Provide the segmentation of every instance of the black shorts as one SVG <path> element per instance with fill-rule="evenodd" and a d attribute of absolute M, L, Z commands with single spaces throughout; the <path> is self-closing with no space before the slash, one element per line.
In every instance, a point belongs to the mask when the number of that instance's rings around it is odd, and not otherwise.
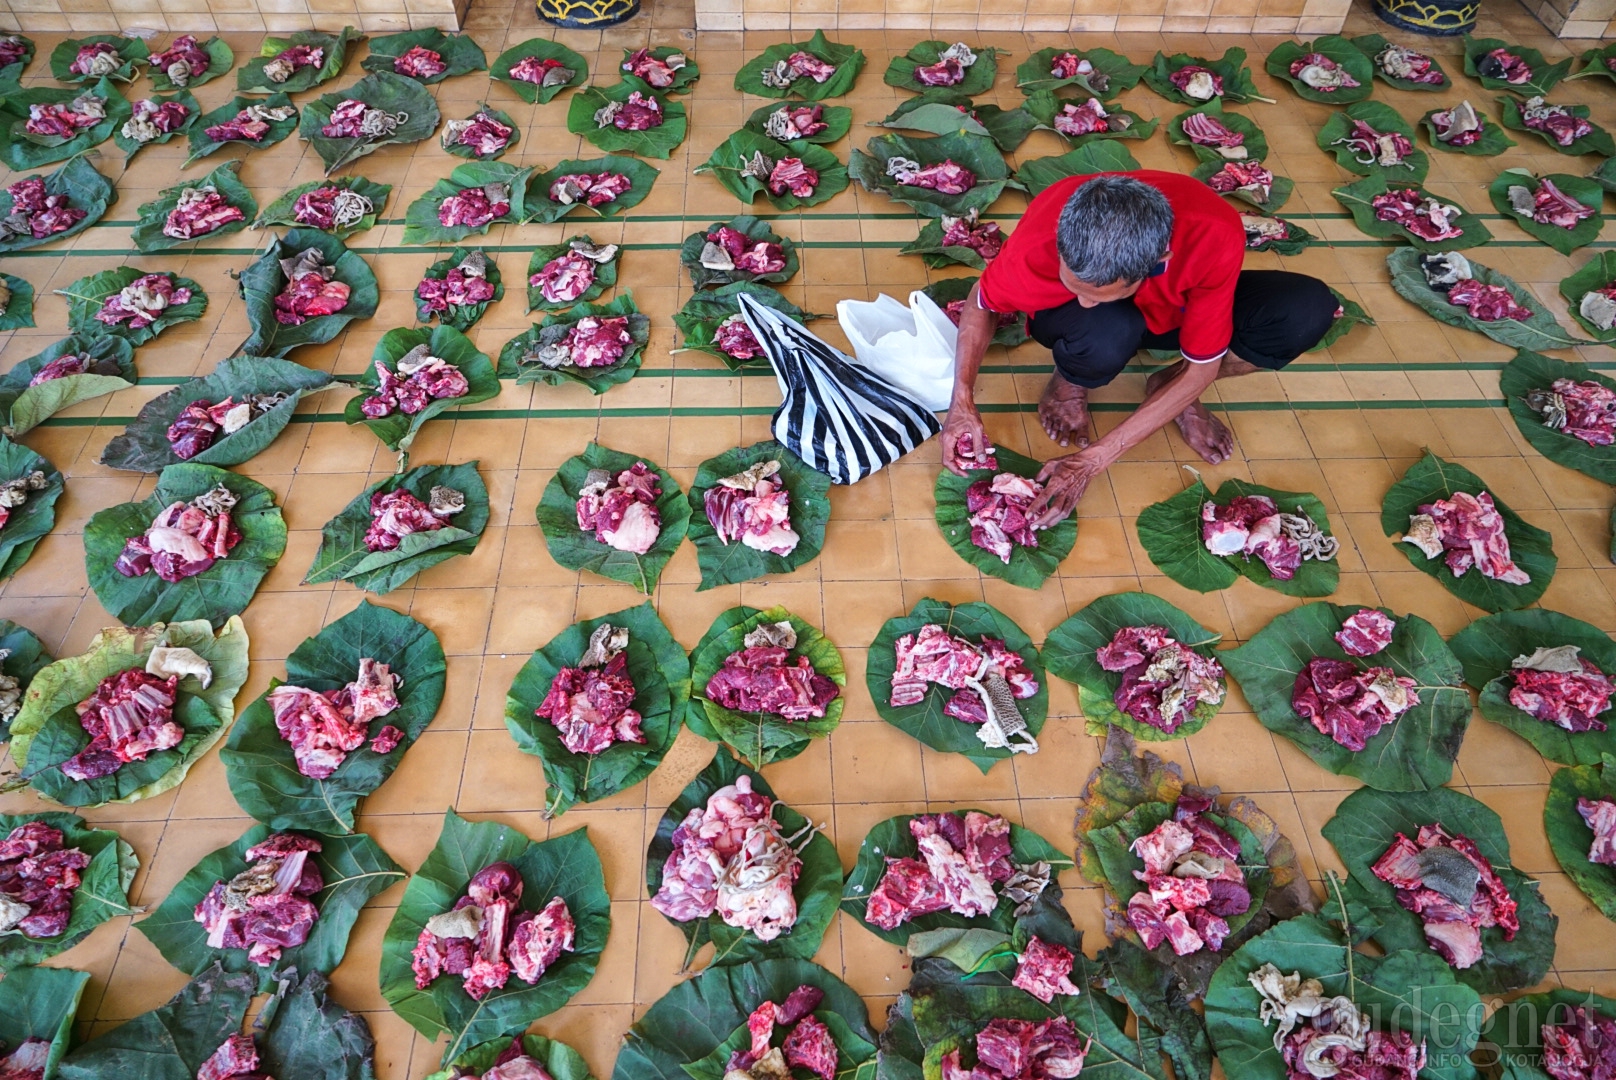
<path fill-rule="evenodd" d="M 1233 335 L 1229 349 L 1239 358 L 1269 371 L 1281 369 L 1306 350 L 1316 345 L 1332 325 L 1338 302 L 1328 286 L 1314 277 L 1284 271 L 1246 270 L 1239 275 L 1233 303 Z M 1180 332 L 1151 333 L 1131 297 L 1086 308 L 1075 299 L 1061 306 L 1036 313 L 1029 319 L 1029 335 L 1052 352 L 1056 371 L 1069 382 L 1093 389 L 1110 383 L 1140 350 L 1178 350 Z"/>

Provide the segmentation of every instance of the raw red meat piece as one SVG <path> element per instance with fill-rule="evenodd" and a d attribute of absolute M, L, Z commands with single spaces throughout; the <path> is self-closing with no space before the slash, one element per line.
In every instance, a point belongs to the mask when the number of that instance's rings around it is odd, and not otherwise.
<path fill-rule="evenodd" d="M 1074 953 L 1063 945 L 1046 942 L 1035 935 L 1029 937 L 1024 950 L 1018 957 L 1018 965 L 1011 983 L 1049 1005 L 1057 995 L 1078 995 L 1082 991 L 1070 979 L 1075 959 Z"/>
<path fill-rule="evenodd" d="M 7 66 L 21 62 L 28 53 L 27 41 L 19 35 L 0 35 L 0 67 Z"/>
<path fill-rule="evenodd" d="M 917 66 L 914 73 L 917 81 L 926 87 L 945 87 L 957 85 L 963 81 L 969 69 L 974 66 L 977 56 L 962 41 L 944 50 L 934 64 Z"/>
<path fill-rule="evenodd" d="M 1113 698 L 1118 709 L 1136 721 L 1171 733 L 1190 720 L 1199 705 L 1221 703 L 1224 693 L 1222 664 L 1176 641 L 1163 626 L 1121 627 L 1108 645 L 1096 651 L 1096 660 L 1105 671 L 1122 672 L 1122 680 Z"/>
<path fill-rule="evenodd" d="M 1071 52 L 1061 52 L 1052 57 L 1051 76 L 1060 79 L 1072 79 L 1080 75 L 1091 76 L 1089 82 L 1093 83 L 1094 68 L 1091 62 Z M 1094 87 L 1098 91 L 1103 89 L 1102 84 Z"/>
<path fill-rule="evenodd" d="M 438 217 L 443 227 L 463 227 L 478 229 L 490 224 L 496 219 L 508 215 L 511 210 L 509 187 L 502 184 L 491 184 L 484 187 L 469 188 L 447 197 L 438 206 Z"/>
<path fill-rule="evenodd" d="M 81 882 L 80 871 L 89 866 L 90 858 L 78 848 L 65 848 L 63 832 L 42 822 L 29 821 L 13 829 L 0 844 L 0 933 L 16 932 L 29 939 L 57 937 L 65 931 L 70 920 L 73 895 Z"/>
<path fill-rule="evenodd" d="M 557 895 L 551 899 L 542 911 L 518 918 L 513 925 L 508 951 L 512 973 L 531 986 L 559 959 L 562 953 L 574 951 L 576 927 L 565 900 Z"/>
<path fill-rule="evenodd" d="M 642 131 L 661 126 L 665 119 L 661 103 L 654 97 L 647 96 L 635 89 L 624 102 L 612 102 L 597 112 L 595 117 L 598 127 L 610 124 L 620 130 L 629 131 Z"/>
<path fill-rule="evenodd" d="M 1130 849 L 1143 861 L 1145 870 L 1132 872 L 1147 887 L 1131 896 L 1125 914 L 1147 950 L 1168 942 L 1178 956 L 1202 950 L 1218 951 L 1229 931 L 1226 918 L 1242 914 L 1250 908 L 1251 897 L 1240 867 L 1240 848 L 1232 835 L 1202 815 L 1212 807 L 1211 800 L 1185 795 L 1176 804 L 1173 816 L 1151 831 L 1135 840 Z"/>
<path fill-rule="evenodd" d="M 791 992 L 781 1004 L 766 1000 L 754 1009 L 747 1019 L 746 1026 L 750 1035 L 750 1044 L 747 1050 L 733 1052 L 725 1071 L 739 1070 L 747 1073 L 760 1059 L 769 1058 L 776 1063 L 770 1076 L 789 1070 L 783 1048 L 771 1049 L 776 1027 L 788 1027 L 811 1022 L 817 1027 L 821 1023 L 811 1016 L 823 999 L 823 992 L 816 987 L 802 985 Z M 818 1065 L 828 1052 L 833 1072 L 836 1060 L 834 1047 L 821 1044 L 810 1027 L 809 1033 L 796 1044 L 804 1067 L 810 1067 L 809 1060 Z"/>
<path fill-rule="evenodd" d="M 87 746 L 61 765 L 62 772 L 72 780 L 85 780 L 110 775 L 129 762 L 145 760 L 151 753 L 175 748 L 185 738 L 185 730 L 172 718 L 179 678 L 159 678 L 135 667 L 103 678 L 92 695 L 76 706 L 81 727 L 91 736 Z"/>
<path fill-rule="evenodd" d="M 1219 556 L 1245 555 L 1258 557 L 1276 580 L 1291 580 L 1304 559 L 1300 544 L 1282 531 L 1283 521 L 1277 504 L 1270 497 L 1241 495 L 1222 506 L 1208 499 L 1202 506 L 1202 540 L 1208 551 Z"/>
<path fill-rule="evenodd" d="M 428 355 L 423 344 L 398 360 L 396 372 L 382 360 L 376 360 L 374 365 L 378 380 L 375 393 L 361 401 L 362 415 L 372 419 L 386 417 L 396 411 L 410 417 L 421 412 L 434 400 L 447 400 L 465 396 L 469 391 L 469 380 L 459 369 L 441 358 Z"/>
<path fill-rule="evenodd" d="M 105 300 L 94 318 L 111 327 L 127 320 L 130 329 L 143 329 L 156 321 L 168 307 L 185 305 L 192 298 L 190 288 L 177 286 L 173 275 L 165 273 L 153 273 L 141 276 Z"/>
<path fill-rule="evenodd" d="M 216 404 L 205 399 L 198 399 L 188 404 L 166 431 L 166 437 L 176 457 L 186 460 L 193 458 L 211 446 L 221 433 L 228 436 L 284 399 L 286 394 L 256 396 L 238 404 L 229 396 Z"/>
<path fill-rule="evenodd" d="M 12 234 L 40 239 L 68 230 L 86 217 L 88 212 L 73 206 L 66 194 L 47 194 L 43 178 L 35 176 L 18 182 L 6 189 L 12 200 L 11 214 L 0 223 L 0 237 Z"/>
<path fill-rule="evenodd" d="M 1341 88 L 1354 88 L 1362 85 L 1329 56 L 1315 52 L 1307 54 L 1292 62 L 1289 67 L 1290 75 L 1312 88 L 1324 93 L 1332 93 Z"/>
<path fill-rule="evenodd" d="M 1420 702 L 1415 679 L 1395 675 L 1389 667 L 1373 667 L 1361 671 L 1353 663 L 1315 656 L 1298 675 L 1293 686 L 1292 706 L 1296 713 L 1334 741 L 1352 751 L 1360 751 L 1379 731 Z"/>
<path fill-rule="evenodd" d="M 447 148 L 458 145 L 470 148 L 478 158 L 492 157 L 509 145 L 515 129 L 501 121 L 485 108 L 466 120 L 450 121 L 445 127 L 442 139 L 443 145 Z"/>
<path fill-rule="evenodd" d="M 1590 830 L 1595 834 L 1589 851 L 1588 858 L 1589 863 L 1616 866 L 1616 800 L 1608 798 L 1594 799 L 1579 796 L 1577 810 Z"/>
<path fill-rule="evenodd" d="M 1399 904 L 1420 916 L 1429 945 L 1452 966 L 1461 970 L 1473 966 L 1483 955 L 1481 930 L 1498 926 L 1507 942 L 1518 932 L 1517 904 L 1487 859 L 1466 836 L 1449 834 L 1439 823 L 1421 827 L 1414 841 L 1399 832 L 1392 844 L 1371 869 L 1375 876 L 1393 887 Z"/>
<path fill-rule="evenodd" d="M 189 501 L 176 501 L 159 513 L 143 534 L 129 538 L 115 563 L 115 569 L 124 577 L 138 577 L 154 571 L 162 581 L 173 583 L 202 573 L 228 554 L 242 539 L 242 534 L 229 515 L 237 500 L 222 484 L 203 495 Z"/>
<path fill-rule="evenodd" d="M 278 62 L 287 73 L 287 77 L 304 67 L 318 67 L 324 64 L 324 47 L 309 45 L 294 45 L 279 52 L 273 59 Z M 272 76 L 273 81 L 284 82 L 285 78 L 276 79 Z"/>
<path fill-rule="evenodd" d="M 184 124 L 191 111 L 188 107 L 177 101 L 158 102 L 154 99 L 140 99 L 131 103 L 133 108 L 132 116 L 122 127 L 121 132 L 124 137 L 143 144 L 176 130 Z"/>
<path fill-rule="evenodd" d="M 1403 540 L 1420 548 L 1429 560 L 1446 551 L 1445 561 L 1455 577 L 1461 576 L 1474 566 L 1486 577 L 1509 584 L 1520 585 L 1530 583 L 1531 577 L 1512 561 L 1504 520 L 1486 491 L 1474 496 L 1462 491 L 1454 493 L 1451 499 L 1420 506 L 1418 514 L 1412 516 Z"/>
<path fill-rule="evenodd" d="M 204 129 L 204 133 L 210 141 L 221 143 L 234 140 L 261 142 L 270 129 L 271 123 L 287 119 L 297 114 L 294 106 L 271 106 L 255 103 L 244 108 L 233 117 L 221 123 Z"/>
<path fill-rule="evenodd" d="M 395 749 L 403 739 L 405 733 L 394 725 L 385 725 L 372 738 L 368 748 L 371 752 L 381 755 L 389 754 Z"/>
<path fill-rule="evenodd" d="M 944 216 L 941 221 L 944 231 L 942 247 L 964 247 L 976 252 L 986 262 L 996 258 L 1002 249 L 1004 237 L 997 222 L 979 223 L 974 210 L 969 215 L 962 217 Z"/>
<path fill-rule="evenodd" d="M 805 655 L 792 656 L 789 648 L 756 645 L 730 653 L 708 683 L 704 695 L 724 708 L 745 713 L 768 713 L 789 721 L 824 718 L 828 704 L 839 696 L 840 687 L 829 678 L 818 673 Z"/>
<path fill-rule="evenodd" d="M 117 48 L 112 44 L 105 42 L 95 42 L 81 46 L 69 67 L 70 72 L 84 76 L 97 76 L 109 74 L 119 68 L 123 62 Z"/>
<path fill-rule="evenodd" d="M 1351 119 L 1349 134 L 1330 145 L 1343 144 L 1352 152 L 1357 163 L 1366 166 L 1377 165 L 1387 167 L 1403 165 L 1406 158 L 1414 149 L 1411 139 L 1396 131 L 1381 132 L 1362 120 Z"/>
<path fill-rule="evenodd" d="M 967 487 L 966 498 L 972 544 L 995 555 L 1008 565 L 1015 547 L 1035 548 L 1039 546 L 1028 512 L 1032 504 L 1043 492 L 1043 486 L 1038 481 L 1001 471 L 989 479 L 978 480 Z"/>
<path fill-rule="evenodd" d="M 447 518 L 459 511 L 437 511 L 404 489 L 396 489 L 391 491 L 378 491 L 372 494 L 370 502 L 372 521 L 364 539 L 366 549 L 372 552 L 396 549 L 403 537 L 416 532 L 435 531 L 448 525 Z"/>
<path fill-rule="evenodd" d="M 197 1072 L 197 1080 L 226 1080 L 233 1077 L 241 1077 L 245 1080 L 251 1080 L 257 1073 L 259 1058 L 252 1035 L 237 1034 L 228 1037 L 203 1064 Z"/>
<path fill-rule="evenodd" d="M 1092 1042 L 1083 1038 L 1067 1016 L 1057 1016 L 1041 1021 L 993 1018 L 974 1038 L 978 1065 L 968 1069 L 961 1065 L 961 1051 L 956 1048 L 946 1053 L 939 1062 L 941 1080 L 1068 1080 L 1079 1075 Z"/>
<path fill-rule="evenodd" d="M 1407 1031 L 1384 1032 L 1372 1029 L 1361 1033 L 1362 1049 L 1354 1047 L 1360 1040 L 1338 1028 L 1339 1015 L 1327 1008 L 1316 1017 L 1302 1018 L 1299 1027 L 1284 1038 L 1280 1053 L 1288 1071 L 1287 1080 L 1317 1080 L 1305 1063 L 1310 1051 L 1317 1056 L 1314 1068 L 1337 1068 L 1335 1075 L 1352 1080 L 1414 1080 L 1426 1066 L 1427 1052 L 1424 1041 L 1416 1042 Z M 1323 1048 L 1314 1046 L 1315 1041 L 1330 1038 Z"/>
<path fill-rule="evenodd" d="M 762 347 L 741 314 L 738 313 L 727 318 L 716 327 L 713 343 L 719 350 L 736 360 L 749 360 L 763 355 Z"/>
<path fill-rule="evenodd" d="M 422 309 L 429 315 L 441 315 L 448 312 L 451 307 L 470 307 L 493 301 L 495 289 L 483 272 L 468 271 L 463 262 L 460 266 L 452 267 L 443 278 L 424 277 L 417 285 L 416 295 Z"/>
<path fill-rule="evenodd" d="M 1526 100 L 1521 112 L 1523 123 L 1526 127 L 1545 132 L 1560 146 L 1568 147 L 1578 140 L 1592 133 L 1594 129 L 1589 121 L 1573 113 L 1565 106 L 1547 104 L 1540 95 Z"/>
<path fill-rule="evenodd" d="M 948 159 L 941 163 L 921 168 L 911 162 L 911 167 L 898 167 L 895 172 L 889 161 L 889 172 L 901 185 L 931 189 L 945 195 L 960 195 L 974 187 L 976 183 L 976 177 L 970 170 Z"/>
<path fill-rule="evenodd" d="M 1016 699 L 1035 697 L 1040 686 L 1020 655 L 1006 648 L 1001 639 L 983 637 L 978 646 L 936 624 L 926 624 L 916 633 L 903 635 L 896 644 L 890 703 L 897 708 L 922 702 L 928 685 L 935 684 L 956 691 L 944 707 L 944 714 L 969 723 L 984 723 L 988 717 L 982 695 L 966 681 L 979 682 L 995 674 L 1006 681 Z"/>
<path fill-rule="evenodd" d="M 329 276 L 323 271 L 333 269 L 326 267 L 302 273 L 290 278 L 285 288 L 273 300 L 275 319 L 283 325 L 299 325 L 311 318 L 334 314 L 344 309 L 352 291 L 348 285 Z"/>
<path fill-rule="evenodd" d="M 1530 80 L 1533 74 L 1529 65 L 1520 57 L 1511 53 L 1505 48 L 1501 47 L 1492 50 L 1478 62 L 1477 66 L 1480 73 L 1486 77 L 1505 81 L 1517 85 L 1523 84 Z"/>
<path fill-rule="evenodd" d="M 1607 446 L 1616 442 L 1616 393 L 1599 383 L 1589 380 L 1578 381 L 1562 378 L 1551 383 L 1551 391 L 1559 399 L 1554 403 L 1564 409 L 1564 424 L 1556 429 L 1594 446 Z"/>
<path fill-rule="evenodd" d="M 816 84 L 822 84 L 832 77 L 838 68 L 805 51 L 795 51 L 787 59 L 788 68 L 794 73 L 793 78 L 805 75 L 811 78 Z"/>
<path fill-rule="evenodd" d="M 1512 682 L 1508 697 L 1510 704 L 1537 719 L 1574 733 L 1606 731 L 1608 723 L 1596 717 L 1610 708 L 1612 695 L 1616 693 L 1616 684 L 1591 661 L 1579 657 L 1580 670 L 1572 672 L 1537 670 L 1523 666 L 1511 668 Z"/>
<path fill-rule="evenodd" d="M 924 862 L 906 858 L 887 858 L 885 873 L 869 896 L 865 917 L 873 924 L 889 931 L 914 918 L 945 908 L 965 916 L 987 915 L 994 911 L 999 899 L 994 886 L 1008 880 L 1016 870 L 1010 860 L 1009 823 L 1003 818 L 970 811 L 963 814 L 915 815 L 908 825 Z"/>
<path fill-rule="evenodd" d="M 727 225 L 721 225 L 715 231 L 705 234 L 705 243 L 720 248 L 733 264 L 733 268 L 757 275 L 776 273 L 784 270 L 787 262 L 782 244 L 769 241 L 753 241 L 743 234 Z"/>
<path fill-rule="evenodd" d="M 0 1080 L 43 1080 L 50 1056 L 51 1044 L 49 1040 L 35 1037 L 23 1040 L 10 1053 L 0 1057 Z M 5 1047 L 0 1043 L 0 1052 Z"/>
<path fill-rule="evenodd" d="M 1484 284 L 1473 278 L 1467 278 L 1456 283 L 1447 291 L 1448 301 L 1456 306 L 1464 307 L 1472 317 L 1482 321 L 1496 321 L 1508 319 L 1526 321 L 1532 317 L 1531 310 L 1518 304 L 1508 289 L 1502 286 Z"/>
<path fill-rule="evenodd" d="M 344 138 L 357 139 L 366 137 L 363 125 L 366 114 L 372 111 L 372 107 L 357 99 L 344 99 L 332 111 L 329 122 L 322 126 L 321 134 L 329 138 Z"/>
<path fill-rule="evenodd" d="M 760 463 L 741 473 L 721 479 L 704 493 L 704 511 L 721 544 L 727 545 L 736 540 L 753 549 L 782 556 L 790 554 L 799 543 L 800 537 L 790 526 L 790 494 L 779 475 L 780 461 L 774 460 Z"/>
<path fill-rule="evenodd" d="M 428 920 L 411 955 L 417 988 L 424 990 L 442 974 L 462 975 L 464 991 L 475 1000 L 481 1000 L 489 991 L 503 987 L 513 972 L 524 981 L 534 983 L 560 954 L 573 948 L 574 924 L 563 898 L 553 897 L 540 913 L 519 914 L 524 881 L 510 863 L 498 862 L 486 866 L 470 879 L 464 896 L 458 899 L 452 909 Z"/>
<path fill-rule="evenodd" d="M 168 214 L 162 229 L 163 235 L 182 240 L 200 238 L 233 222 L 246 220 L 244 212 L 229 202 L 225 196 L 212 187 L 187 188 L 182 191 L 175 208 Z"/>
<path fill-rule="evenodd" d="M 447 65 L 443 60 L 442 55 L 436 51 L 417 45 L 395 58 L 393 64 L 393 71 L 400 75 L 425 80 L 441 74 L 447 70 Z"/>
<path fill-rule="evenodd" d="M 1541 224 L 1555 225 L 1569 230 L 1575 228 L 1579 222 L 1596 214 L 1596 208 L 1586 206 L 1564 194 L 1549 178 L 1543 178 L 1531 196 L 1533 205 L 1530 215 L 1532 220 Z M 1511 202 L 1513 202 L 1515 188 L 1510 188 Z"/>
<path fill-rule="evenodd" d="M 331 185 L 313 189 L 300 195 L 294 204 L 293 217 L 296 222 L 326 231 L 355 224 L 365 216 L 374 212 L 374 206 L 369 199 L 348 188 Z"/>
<path fill-rule="evenodd" d="M 823 1080 L 834 1080 L 839 1059 L 837 1050 L 826 1025 L 810 1015 L 802 1018 L 784 1040 L 782 1048 L 787 1064 L 792 1067 L 806 1069 Z"/>
<path fill-rule="evenodd" d="M 1257 161 L 1246 162 L 1231 161 L 1225 163 L 1218 171 L 1207 177 L 1205 183 L 1220 194 L 1229 194 L 1239 191 L 1245 191 L 1252 194 L 1258 202 L 1267 202 L 1274 182 L 1274 175 Z"/>
<path fill-rule="evenodd" d="M 1405 81 L 1441 86 L 1445 81 L 1444 75 L 1435 68 L 1435 62 L 1430 56 L 1396 43 L 1388 43 L 1374 58 L 1377 67 L 1387 75 Z"/>
<path fill-rule="evenodd" d="M 498 1057 L 490 1069 L 479 1076 L 463 1071 L 463 1080 L 553 1080 L 551 1074 L 535 1059 L 525 1053 L 521 1036 L 516 1036 Z"/>
<path fill-rule="evenodd" d="M 771 113 L 765 123 L 765 133 L 779 141 L 786 142 L 810 137 L 828 129 L 829 125 L 823 121 L 824 105 L 793 105 L 787 104 Z"/>
<path fill-rule="evenodd" d="M 530 276 L 529 285 L 540 289 L 542 296 L 551 303 L 567 303 L 577 300 L 594 285 L 596 274 L 596 264 L 594 260 L 574 251 L 568 251 L 544 264 L 539 270 Z"/>
<path fill-rule="evenodd" d="M 569 174 L 561 176 L 551 184 L 548 195 L 551 201 L 566 205 L 581 202 L 592 208 L 598 207 L 614 200 L 632 189 L 632 180 L 625 174 L 605 172 L 597 174 Z"/>
<path fill-rule="evenodd" d="M 606 470 L 592 470 L 576 504 L 577 523 L 581 531 L 594 534 L 596 540 L 616 549 L 639 555 L 646 554 L 661 533 L 661 518 L 656 503 L 661 493 L 659 479 L 644 462 L 636 462 L 630 469 L 621 471 L 614 479 Z"/>
<path fill-rule="evenodd" d="M 549 721 L 560 732 L 563 745 L 573 754 L 596 755 L 618 742 L 645 743 L 646 739 L 640 728 L 643 716 L 631 707 L 637 691 L 626 669 L 627 653 L 619 651 L 604 664 L 586 667 L 563 667 L 552 682 L 545 698 L 535 711 L 536 715 Z"/>
<path fill-rule="evenodd" d="M 1214 117 L 1203 113 L 1192 112 L 1186 116 L 1181 125 L 1183 133 L 1193 144 L 1218 148 L 1231 148 L 1243 145 L 1244 134 L 1230 128 Z"/>
<path fill-rule="evenodd" d="M 787 157 L 779 160 L 771 169 L 767 184 L 769 191 L 778 197 L 784 195 L 789 191 L 792 196 L 805 199 L 812 197 L 819 181 L 819 171 L 806 166 L 799 157 Z"/>
<path fill-rule="evenodd" d="M 1451 224 L 1462 212 L 1459 207 L 1442 204 L 1414 188 L 1389 190 L 1371 199 L 1371 205 L 1377 219 L 1396 223 L 1417 237 L 1430 242 L 1459 237 L 1464 231 Z"/>
<path fill-rule="evenodd" d="M 69 353 L 48 362 L 30 379 L 28 385 L 32 387 L 58 379 L 86 373 L 90 368 L 93 361 L 87 353 L 82 355 Z"/>
<path fill-rule="evenodd" d="M 1203 101 L 1222 96 L 1224 92 L 1223 80 L 1221 76 L 1202 66 L 1190 64 L 1180 68 L 1169 75 L 1169 80 L 1180 92 L 1193 99 Z"/>
<path fill-rule="evenodd" d="M 572 79 L 576 72 L 555 59 L 543 59 L 533 56 L 523 58 L 509 70 L 508 75 L 512 79 L 542 86 L 552 86 L 564 84 Z"/>
<path fill-rule="evenodd" d="M 331 776 L 351 752 L 364 745 L 372 721 L 388 715 L 397 709 L 396 680 L 388 665 L 367 657 L 361 659 L 356 679 L 340 688 L 322 692 L 286 683 L 276 687 L 267 696 L 280 736 L 292 745 L 297 769 L 302 774 L 319 780 Z M 384 729 L 376 736 L 380 742 Z"/>
<path fill-rule="evenodd" d="M 1616 1075 L 1616 1019 L 1602 1015 L 1585 1006 L 1573 1006 L 1566 1012 L 1564 1007 L 1557 1007 L 1549 1022 L 1541 1025 L 1540 1032 L 1543 1050 L 1543 1070 L 1556 1080 L 1605 1080 Z M 1563 1014 L 1567 1019 L 1556 1020 Z"/>
<path fill-rule="evenodd" d="M 322 851 L 320 842 L 297 834 L 281 833 L 267 837 L 244 854 L 249 867 L 228 881 L 218 880 L 194 910 L 194 920 L 204 926 L 210 949 L 247 949 L 249 960 L 260 967 L 273 966 L 286 948 L 294 948 L 306 942 L 319 913 L 311 899 L 324 888 L 323 875 L 309 857 Z"/>
<path fill-rule="evenodd" d="M 1333 637 L 1345 652 L 1356 657 L 1367 657 L 1382 651 L 1390 644 L 1396 623 L 1382 612 L 1372 608 L 1362 608 L 1343 621 L 1342 628 Z"/>
<path fill-rule="evenodd" d="M 665 89 L 673 85 L 679 70 L 686 66 L 686 58 L 680 53 L 673 53 L 663 59 L 653 57 L 648 48 L 642 48 L 632 53 L 621 66 L 621 70 L 642 80 L 654 88 Z"/>
<path fill-rule="evenodd" d="M 568 358 L 566 362 L 572 366 L 585 369 L 611 366 L 620 362 L 633 343 L 628 316 L 584 316 L 571 326 L 562 342 Z"/>
<path fill-rule="evenodd" d="M 29 116 L 23 130 L 32 135 L 65 139 L 71 139 L 82 129 L 92 127 L 106 118 L 106 100 L 86 92 L 66 103 L 36 103 L 29 106 Z"/>
<path fill-rule="evenodd" d="M 1485 130 L 1485 120 L 1465 101 L 1458 106 L 1445 110 L 1432 113 L 1430 118 L 1435 131 L 1436 141 L 1455 147 L 1469 146 L 1480 140 Z"/>
<path fill-rule="evenodd" d="M 151 54 L 149 58 L 152 70 L 164 72 L 175 86 L 184 87 L 189 81 L 206 73 L 210 63 L 208 54 L 200 45 L 194 35 L 186 34 L 176 38 L 166 50 Z"/>
<path fill-rule="evenodd" d="M 941 885 L 928 871 L 925 864 L 911 858 L 887 858 L 885 872 L 868 899 L 866 917 L 872 924 L 890 930 L 911 919 L 947 908 L 949 901 Z"/>
<path fill-rule="evenodd" d="M 1108 123 L 1109 115 L 1098 99 L 1092 97 L 1080 105 L 1072 102 L 1066 102 L 1059 113 L 1054 116 L 1052 124 L 1055 131 L 1063 135 L 1074 138 L 1110 130 Z"/>

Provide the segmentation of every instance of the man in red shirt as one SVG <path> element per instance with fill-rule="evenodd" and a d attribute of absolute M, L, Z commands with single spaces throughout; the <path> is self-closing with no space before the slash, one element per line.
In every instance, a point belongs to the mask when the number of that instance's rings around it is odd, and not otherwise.
<path fill-rule="evenodd" d="M 1323 281 L 1281 271 L 1241 271 L 1246 239 L 1238 212 L 1201 182 L 1183 174 L 1144 170 L 1068 178 L 1040 192 L 968 298 L 960 321 L 953 400 L 942 431 L 943 464 L 962 475 L 988 446 L 973 394 L 979 367 L 1001 314 L 1026 313 L 1031 337 L 1052 351 L 1055 369 L 1039 403 L 1039 420 L 1053 441 L 1078 451 L 1048 461 L 1038 475 L 1046 490 L 1032 508 L 1040 529 L 1070 515 L 1094 477 L 1172 419 L 1191 448 L 1215 465 L 1233 453 L 1233 436 L 1199 401 L 1213 380 L 1283 367 L 1321 339 L 1334 320 L 1338 302 Z M 1090 442 L 1087 390 L 1109 384 L 1140 349 L 1178 349 L 1182 359 L 1148 378 L 1145 401 L 1107 436 Z"/>

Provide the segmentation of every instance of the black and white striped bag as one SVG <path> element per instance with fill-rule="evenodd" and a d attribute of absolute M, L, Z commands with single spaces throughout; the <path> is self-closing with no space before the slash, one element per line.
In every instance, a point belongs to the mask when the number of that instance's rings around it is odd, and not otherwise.
<path fill-rule="evenodd" d="M 738 298 L 742 314 L 775 371 L 784 400 L 772 419 L 774 438 L 799 456 L 806 464 L 841 484 L 853 484 L 895 461 L 941 431 L 937 416 L 904 394 L 870 376 L 843 353 L 817 338 L 804 327 L 743 293 Z"/>

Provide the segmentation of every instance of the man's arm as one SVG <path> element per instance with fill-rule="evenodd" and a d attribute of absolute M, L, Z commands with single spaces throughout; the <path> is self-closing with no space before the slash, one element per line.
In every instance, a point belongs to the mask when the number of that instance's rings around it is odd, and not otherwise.
<path fill-rule="evenodd" d="M 973 286 L 963 305 L 957 338 L 952 399 L 941 433 L 943 466 L 962 476 L 975 457 L 982 455 L 988 446 L 981 418 L 974 401 L 975 386 L 981 364 L 996 327 L 997 316 L 982 307 L 979 301 L 979 284 Z M 969 457 L 961 457 L 960 442 L 968 438 Z"/>

